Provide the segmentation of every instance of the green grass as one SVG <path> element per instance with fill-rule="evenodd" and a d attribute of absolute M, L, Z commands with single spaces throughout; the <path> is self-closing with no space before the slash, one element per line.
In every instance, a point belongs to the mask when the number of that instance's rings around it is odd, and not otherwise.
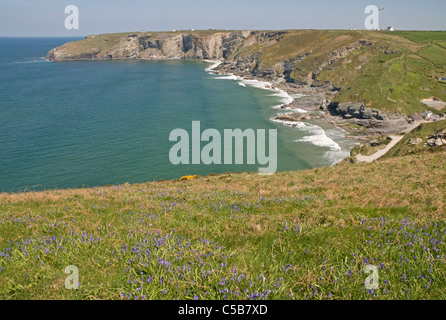
<path fill-rule="evenodd" d="M 420 56 L 431 62 L 436 66 L 443 69 L 446 64 L 446 49 L 440 46 L 436 45 L 431 45 L 424 48 L 420 51 L 418 52 Z"/>
<path fill-rule="evenodd" d="M 175 181 L 74 190 L 58 190 L 36 193 L 0 194 L 0 299 L 296 299 L 445 299 L 445 242 L 446 230 L 443 194 L 445 187 L 445 152 L 390 159 L 371 164 L 341 164 L 335 167 L 296 172 L 278 173 L 272 177 L 246 173 L 217 175 L 186 181 Z M 80 290 L 65 290 L 65 268 L 72 264 L 79 268 Z M 369 264 L 377 266 L 379 271 L 379 288 L 372 291 L 365 289 L 365 267 Z"/>
<path fill-rule="evenodd" d="M 392 141 L 385 136 L 380 136 L 382 137 L 377 138 L 375 142 L 378 144 L 373 146 L 372 145 L 367 143 L 367 144 L 355 146 L 351 151 L 350 153 L 351 157 L 353 157 L 359 154 L 363 155 L 364 156 L 369 156 L 373 154 L 374 154 L 380 150 L 385 149 L 388 144 Z"/>
<path fill-rule="evenodd" d="M 446 33 L 443 31 L 397 31 L 392 34 L 404 37 L 414 42 L 419 43 L 429 43 L 433 41 L 446 41 Z"/>
<path fill-rule="evenodd" d="M 71 42 L 66 44 L 66 49 L 70 51 L 70 53 L 75 54 L 97 52 L 104 52 L 110 49 L 114 46 L 118 44 L 122 39 L 129 35 L 134 33 L 114 33 L 112 34 L 104 34 L 98 35 L 84 39 L 80 41 Z"/>

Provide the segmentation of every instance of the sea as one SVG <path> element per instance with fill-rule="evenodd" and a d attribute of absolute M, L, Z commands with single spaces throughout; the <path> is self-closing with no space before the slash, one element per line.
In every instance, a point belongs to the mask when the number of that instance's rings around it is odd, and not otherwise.
<path fill-rule="evenodd" d="M 245 80 L 229 75 L 218 75 L 211 70 L 212 62 L 179 60 L 159 61 L 142 61 L 130 60 L 51 62 L 44 58 L 48 50 L 78 38 L 0 38 L 0 192 L 21 192 L 124 184 L 176 179 L 186 175 L 202 175 L 230 172 L 258 172 L 259 164 L 222 165 L 188 164 L 173 165 L 168 157 L 175 142 L 169 140 L 171 132 L 177 128 L 191 132 L 192 121 L 200 121 L 201 129 L 216 129 L 223 134 L 225 129 L 266 129 L 277 129 L 277 143 L 278 171 L 290 171 L 332 166 L 348 156 L 355 142 L 348 138 L 345 131 L 320 121 L 301 122 L 296 126 L 271 120 L 282 111 L 277 108 L 290 101 L 290 96 L 281 90 L 270 90 L 268 85 L 260 82 Z"/>

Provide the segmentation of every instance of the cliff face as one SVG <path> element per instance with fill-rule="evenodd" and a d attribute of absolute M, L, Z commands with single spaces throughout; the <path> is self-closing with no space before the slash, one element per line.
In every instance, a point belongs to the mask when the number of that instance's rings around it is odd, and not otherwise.
<path fill-rule="evenodd" d="M 252 33 L 248 31 L 241 31 L 239 32 L 218 32 L 206 34 L 182 33 L 158 33 L 154 34 L 142 33 L 137 33 L 125 35 L 117 39 L 109 39 L 112 35 L 89 36 L 85 39 L 78 42 L 68 43 L 52 50 L 47 54 L 47 58 L 52 61 L 83 60 L 135 59 L 146 59 L 150 60 L 171 59 L 223 59 L 227 58 L 233 48 L 247 38 Z"/>
<path fill-rule="evenodd" d="M 295 83 L 299 85 L 309 86 L 314 84 L 318 74 L 325 67 L 345 57 L 353 50 L 358 50 L 370 42 L 359 41 L 353 36 L 341 36 L 339 41 L 335 43 L 324 43 L 330 39 L 330 35 L 318 32 L 310 33 L 304 31 L 296 35 L 285 31 L 238 31 L 232 32 L 204 31 L 199 32 L 178 32 L 150 33 L 144 32 L 120 35 L 109 34 L 94 36 L 89 36 L 84 40 L 68 43 L 52 50 L 47 54 L 47 58 L 52 61 L 83 60 L 138 59 L 154 60 L 171 59 L 203 59 L 220 60 L 224 63 L 218 68 L 223 72 L 227 71 L 247 77 L 258 77 L 276 83 Z M 290 37 L 297 42 L 290 44 Z"/>
<path fill-rule="evenodd" d="M 436 78 L 431 75 L 439 75 L 439 66 L 445 67 L 442 59 L 429 63 L 434 58 L 429 55 L 431 44 L 417 44 L 402 36 L 379 32 L 319 30 L 257 31 L 210 31 L 147 32 L 93 35 L 79 41 L 67 43 L 48 52 L 47 59 L 54 61 L 81 60 L 138 59 L 154 60 L 175 59 L 206 59 L 223 61 L 216 70 L 222 73 L 231 73 L 247 78 L 256 78 L 270 82 L 283 89 L 314 96 L 321 95 L 319 107 L 326 109 L 330 102 L 347 103 L 358 102 L 370 108 L 388 112 L 407 113 L 422 112 L 427 107 L 420 102 L 422 98 L 433 96 L 446 100 L 446 92 L 436 82 Z M 419 65 L 421 60 L 413 58 L 421 55 L 424 59 L 423 72 Z M 436 34 L 446 38 L 446 33 Z M 415 82 L 424 86 L 414 86 Z"/>

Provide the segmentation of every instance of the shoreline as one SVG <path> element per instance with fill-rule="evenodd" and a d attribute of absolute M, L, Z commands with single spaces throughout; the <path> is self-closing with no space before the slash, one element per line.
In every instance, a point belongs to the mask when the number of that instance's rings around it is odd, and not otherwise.
<path fill-rule="evenodd" d="M 279 109 L 292 103 L 294 100 L 287 91 L 280 88 L 274 87 L 273 83 L 266 81 L 253 78 L 251 79 L 228 72 L 222 72 L 214 70 L 219 67 L 223 62 L 219 60 L 202 60 L 206 62 L 213 63 L 213 65 L 204 70 L 208 72 L 216 75 L 227 76 L 227 78 L 222 77 L 218 79 L 225 79 L 230 80 L 241 81 L 243 85 L 242 86 L 250 85 L 250 86 L 274 92 L 276 96 L 280 97 L 282 100 L 285 99 L 282 104 L 271 107 L 274 109 Z"/>
<path fill-rule="evenodd" d="M 271 109 L 289 111 L 288 113 L 279 113 L 268 119 L 273 122 L 280 123 L 285 126 L 300 129 L 312 133 L 294 142 L 306 142 L 318 147 L 330 148 L 326 153 L 341 152 L 347 152 L 339 144 L 328 135 L 325 129 L 318 125 L 307 121 L 288 121 L 281 118 L 293 112 L 297 112 L 303 116 L 304 120 L 319 120 L 324 122 L 325 124 L 330 125 L 346 134 L 341 138 L 353 141 L 350 132 L 339 126 L 324 120 L 320 117 L 314 118 L 311 117 L 311 112 L 300 108 L 292 108 L 291 105 L 297 100 L 290 95 L 297 95 L 300 97 L 308 96 L 300 93 L 288 92 L 284 87 L 280 88 L 271 82 L 253 77 L 248 78 L 229 72 L 218 70 L 214 70 L 224 63 L 224 61 L 218 60 L 202 60 L 213 64 L 204 70 L 211 74 L 223 76 L 217 79 L 228 80 L 233 80 L 244 87 L 247 85 L 257 88 L 274 92 L 273 96 L 280 97 L 282 103 L 271 107 Z M 341 158 L 331 159 L 332 164 L 329 166 L 333 166 L 349 157 L 354 146 L 348 150 L 348 154 L 344 154 Z"/>
<path fill-rule="evenodd" d="M 255 87 L 275 92 L 284 99 L 281 104 L 271 108 L 284 111 L 269 119 L 270 121 L 277 122 L 289 127 L 299 128 L 303 130 L 308 129 L 309 126 L 319 127 L 327 139 L 322 139 L 322 141 L 316 141 L 312 140 L 313 135 L 306 136 L 296 142 L 307 142 L 317 146 L 330 148 L 331 151 L 341 151 L 339 144 L 325 134 L 325 130 L 319 126 L 312 124 L 309 120 L 321 121 L 327 125 L 331 125 L 347 134 L 343 138 L 356 142 L 358 145 L 371 144 L 381 137 L 387 136 L 392 139 L 391 147 L 385 149 L 384 155 L 387 151 L 402 139 L 398 139 L 403 132 L 410 132 L 420 124 L 408 122 L 407 117 L 403 115 L 389 116 L 383 112 L 385 119 L 380 120 L 371 118 L 367 124 L 367 120 L 354 118 L 348 119 L 342 115 L 333 114 L 330 108 L 332 101 L 338 91 L 323 87 L 308 87 L 294 88 L 288 84 L 270 82 L 264 79 L 252 76 L 248 77 L 236 72 L 230 72 L 226 69 L 217 69 L 224 64 L 224 61 L 218 60 L 204 60 L 214 64 L 206 69 L 206 71 L 216 75 L 227 76 L 246 87 L 246 82 L 257 83 L 262 84 Z M 370 158 L 383 155 L 378 151 L 377 154 L 370 157 L 363 156 L 355 157 L 360 162 L 369 162 Z M 307 108 L 299 105 L 300 99 L 309 100 L 309 104 L 316 102 L 313 107 Z M 331 167 L 350 157 L 354 147 L 349 150 L 349 154 L 344 156 L 339 160 L 333 161 Z M 322 104 L 318 105 L 322 99 Z"/>

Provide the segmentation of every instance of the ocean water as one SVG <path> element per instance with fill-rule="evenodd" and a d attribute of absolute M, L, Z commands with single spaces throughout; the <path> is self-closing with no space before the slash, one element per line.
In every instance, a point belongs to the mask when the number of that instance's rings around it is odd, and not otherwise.
<path fill-rule="evenodd" d="M 172 165 L 169 160 L 169 151 L 175 143 L 169 141 L 170 132 L 178 127 L 191 132 L 192 121 L 200 121 L 202 130 L 213 127 L 223 133 L 223 129 L 278 129 L 278 171 L 298 170 L 331 165 L 347 157 L 355 142 L 345 138 L 346 132 L 322 123 L 301 123 L 296 128 L 269 120 L 280 111 L 272 107 L 282 104 L 288 97 L 282 93 L 262 89 L 262 85 L 228 76 L 218 76 L 209 71 L 210 63 L 199 61 L 106 61 L 49 62 L 43 58 L 50 49 L 74 39 L 54 38 L 0 38 L 0 192 L 11 192 L 60 188 L 88 187 L 152 181 L 160 179 L 175 179 L 184 175 L 247 171 L 257 171 L 260 165 Z"/>

